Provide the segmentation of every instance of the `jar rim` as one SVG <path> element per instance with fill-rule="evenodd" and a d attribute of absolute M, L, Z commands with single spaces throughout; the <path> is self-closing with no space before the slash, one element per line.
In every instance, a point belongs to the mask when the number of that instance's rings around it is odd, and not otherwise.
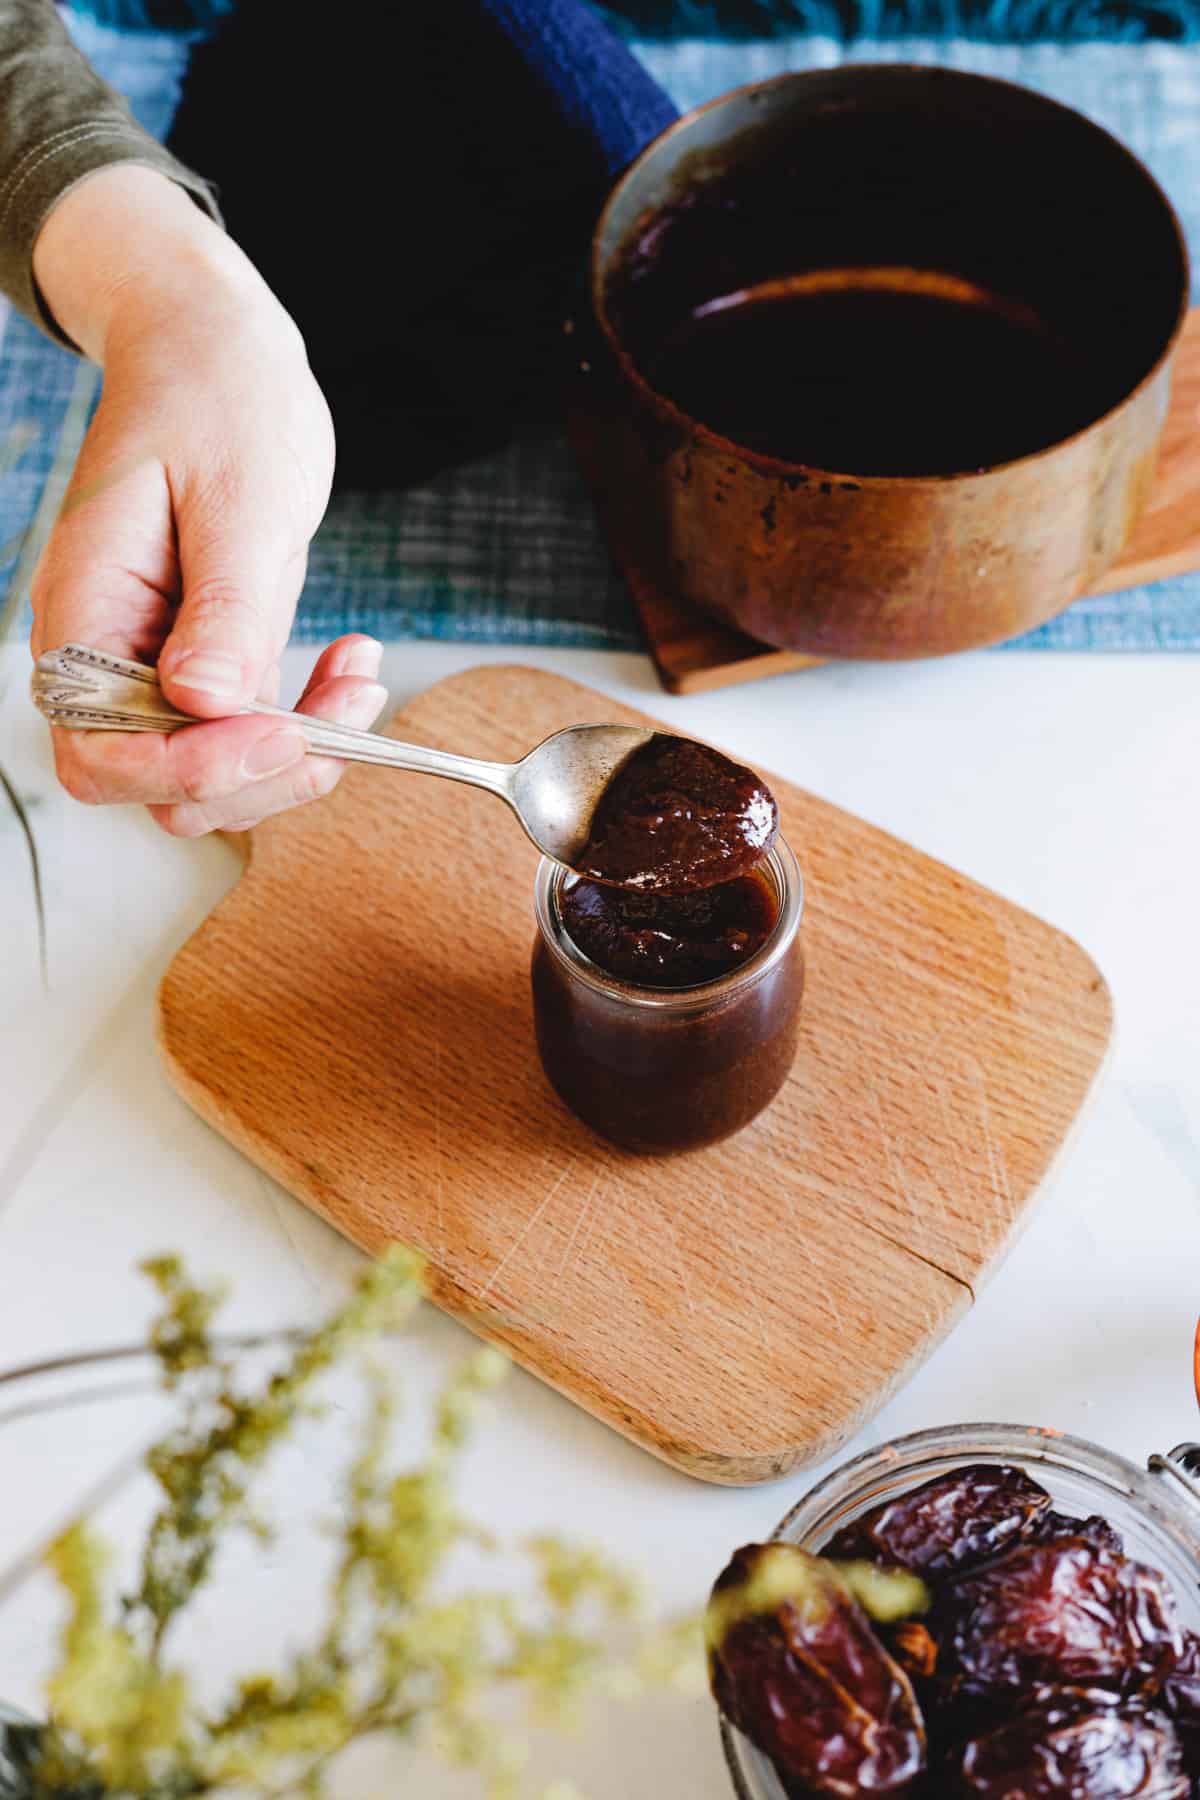
<path fill-rule="evenodd" d="M 558 904 L 560 889 L 573 872 L 562 864 L 542 856 L 535 876 L 534 909 L 541 942 L 572 977 L 611 999 L 660 1012 L 680 1011 L 700 1003 L 707 1005 L 730 997 L 755 984 L 778 965 L 794 943 L 803 914 L 805 893 L 803 877 L 797 859 L 781 836 L 759 865 L 770 873 L 779 901 L 779 912 L 770 933 L 754 955 L 732 970 L 706 981 L 675 988 L 650 988 L 626 981 L 602 969 L 581 951 L 564 928 Z"/>
<path fill-rule="evenodd" d="M 842 1501 L 849 1501 L 875 1473 L 887 1470 L 920 1476 L 924 1464 L 955 1463 L 977 1456 L 1002 1456 L 1018 1463 L 1044 1464 L 1089 1475 L 1120 1491 L 1155 1514 L 1165 1509 L 1177 1524 L 1181 1519 L 1194 1537 L 1200 1555 L 1200 1516 L 1193 1517 L 1155 1474 L 1102 1445 L 1053 1428 L 990 1421 L 929 1428 L 894 1438 L 841 1464 L 807 1490 L 771 1533 L 772 1540 L 814 1534 Z"/>

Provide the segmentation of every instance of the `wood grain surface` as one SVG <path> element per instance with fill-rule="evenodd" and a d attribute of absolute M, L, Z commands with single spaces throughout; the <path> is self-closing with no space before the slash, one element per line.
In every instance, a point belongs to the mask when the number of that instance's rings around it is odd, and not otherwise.
<path fill-rule="evenodd" d="M 641 620 L 648 647 L 665 688 L 677 694 L 704 691 L 813 666 L 822 659 L 772 648 L 719 622 L 671 594 L 647 574 L 624 530 L 628 509 L 605 502 L 601 475 L 577 426 L 572 436 L 595 494 L 612 555 L 627 584 Z M 1122 555 L 1092 590 L 1097 593 L 1113 592 L 1200 569 L 1200 307 L 1188 315 L 1176 355 L 1170 411 L 1164 433 L 1158 471 L 1152 495 Z"/>
<path fill-rule="evenodd" d="M 1109 993 L 1077 944 L 994 894 L 812 795 L 776 781 L 786 834 L 805 869 L 807 984 L 799 1057 L 779 1100 L 737 1138 L 687 1157 L 643 1159 L 602 1143 L 561 1106 L 542 1076 L 532 1038 L 528 976 L 535 854 L 502 803 L 473 789 L 382 769 L 351 768 L 332 798 L 255 830 L 249 871 L 176 957 L 160 989 L 160 1040 L 172 1081 L 199 1113 L 284 1186 L 368 1251 L 399 1238 L 428 1253 L 436 1301 L 597 1416 L 667 1461 L 708 1481 L 750 1484 L 829 1454 L 868 1419 L 963 1314 L 1019 1229 L 1103 1061 L 1110 1030 Z M 537 670 L 489 666 L 443 681 L 403 709 L 392 734 L 481 756 L 513 759 L 549 732 L 573 722 L 648 721 L 592 691 Z"/>

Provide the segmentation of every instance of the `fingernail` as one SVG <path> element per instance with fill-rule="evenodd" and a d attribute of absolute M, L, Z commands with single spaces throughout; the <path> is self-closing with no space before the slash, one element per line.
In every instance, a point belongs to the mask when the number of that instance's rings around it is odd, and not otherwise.
<path fill-rule="evenodd" d="M 242 761 L 242 774 L 250 779 L 262 778 L 282 771 L 297 762 L 306 751 L 307 745 L 304 735 L 293 728 L 284 728 L 256 741 L 247 751 Z"/>
<path fill-rule="evenodd" d="M 383 647 L 377 640 L 365 639 L 356 642 L 345 655 L 343 674 L 373 678 L 379 673 Z"/>
<path fill-rule="evenodd" d="M 368 715 L 372 721 L 377 718 L 389 698 L 388 688 L 378 683 L 373 683 L 360 690 L 359 700 L 363 714 Z"/>
<path fill-rule="evenodd" d="M 166 670 L 175 684 L 221 699 L 233 700 L 241 696 L 243 688 L 243 666 L 240 659 L 225 653 L 210 651 L 184 652 L 178 661 L 169 663 Z"/>

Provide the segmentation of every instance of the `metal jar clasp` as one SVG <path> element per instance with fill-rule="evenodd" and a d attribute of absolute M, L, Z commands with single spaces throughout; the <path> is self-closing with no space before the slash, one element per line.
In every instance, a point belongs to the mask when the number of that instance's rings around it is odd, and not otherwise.
<path fill-rule="evenodd" d="M 1155 1453 L 1148 1460 L 1148 1467 L 1151 1472 L 1173 1482 L 1176 1486 L 1184 1491 L 1193 1503 L 1200 1505 L 1200 1443 L 1184 1442 L 1177 1445 L 1164 1456 Z"/>

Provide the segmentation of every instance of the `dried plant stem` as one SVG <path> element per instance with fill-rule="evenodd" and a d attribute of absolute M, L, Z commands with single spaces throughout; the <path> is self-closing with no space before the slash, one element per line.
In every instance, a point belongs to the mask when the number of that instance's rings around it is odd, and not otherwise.
<path fill-rule="evenodd" d="M 34 899 L 38 940 L 39 963 L 43 989 L 48 991 L 48 970 L 45 908 L 40 863 L 36 842 L 25 806 L 5 771 L 0 766 L 0 783 L 9 801 L 25 839 L 29 859 Z"/>

